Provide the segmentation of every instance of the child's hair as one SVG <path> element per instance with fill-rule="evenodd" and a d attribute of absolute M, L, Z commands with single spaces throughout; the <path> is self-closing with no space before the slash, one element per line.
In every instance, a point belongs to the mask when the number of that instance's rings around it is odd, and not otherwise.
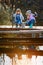
<path fill-rule="evenodd" d="M 26 15 L 33 13 L 30 11 L 32 10 L 28 10 L 27 12 L 26 10 Z"/>
<path fill-rule="evenodd" d="M 16 12 L 20 12 L 21 14 L 21 10 L 22 9 L 18 8 L 17 7 Z"/>

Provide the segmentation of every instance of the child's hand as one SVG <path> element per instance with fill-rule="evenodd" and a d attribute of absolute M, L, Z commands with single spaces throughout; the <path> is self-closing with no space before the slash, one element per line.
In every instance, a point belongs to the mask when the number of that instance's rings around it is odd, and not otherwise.
<path fill-rule="evenodd" d="M 30 16 L 27 16 L 27 20 L 29 20 Z"/>

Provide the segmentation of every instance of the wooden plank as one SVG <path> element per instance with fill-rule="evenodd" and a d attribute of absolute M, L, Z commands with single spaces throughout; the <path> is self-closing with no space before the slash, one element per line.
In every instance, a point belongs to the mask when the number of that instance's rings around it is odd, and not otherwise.
<path fill-rule="evenodd" d="M 17 27 L 15 25 L 12 27 L 12 25 L 0 25 L 0 28 L 15 28 Z M 33 26 L 32 30 L 33 29 L 43 29 L 43 26 Z M 25 26 L 24 29 L 28 29 L 27 28 L 29 29 L 29 26 Z M 20 28 L 19 26 L 18 28 Z"/>
<path fill-rule="evenodd" d="M 34 28 L 0 28 L 0 31 L 4 30 L 9 31 L 9 30 L 41 30 L 41 29 L 34 29 Z M 43 30 L 43 29 L 42 30 Z"/>
<path fill-rule="evenodd" d="M 11 46 L 18 45 L 26 45 L 24 46 L 28 45 L 31 46 L 29 45 L 40 46 L 38 45 L 42 46 L 43 44 L 43 37 L 42 39 L 40 38 L 1 38 L 0 41 L 0 46 L 4 45 L 7 46 L 8 45 L 9 46 L 13 45 Z M 3 40 L 3 41 L 2 42 L 2 40 Z"/>
<path fill-rule="evenodd" d="M 21 54 L 27 54 L 34 55 L 39 56 L 37 55 L 43 56 L 43 51 L 39 51 L 31 49 L 32 50 L 23 50 L 15 49 L 17 50 L 13 49 L 6 49 L 2 48 L 4 49 L 0 49 L 0 54 L 3 53 L 7 53 L 5 54 L 10 53 L 12 56 L 12 54 L 15 55 L 15 53 L 19 55 L 19 54 L 23 55 Z M 11 50 L 11 51 L 10 52 L 10 50 Z"/>
<path fill-rule="evenodd" d="M 43 31 L 43 30 L 24 30 L 14 31 L 10 30 L 12 31 L 1 30 L 3 31 L 0 31 L 1 35 L 3 32 L 3 34 L 8 33 L 6 34 L 10 33 L 21 34 L 33 33 L 42 33 Z"/>
<path fill-rule="evenodd" d="M 36 43 L 38 42 L 0 42 L 0 46 L 4 46 L 2 45 L 6 46 L 10 46 L 19 45 L 31 46 L 31 45 L 38 46 L 42 46 L 43 44 L 42 42 Z"/>

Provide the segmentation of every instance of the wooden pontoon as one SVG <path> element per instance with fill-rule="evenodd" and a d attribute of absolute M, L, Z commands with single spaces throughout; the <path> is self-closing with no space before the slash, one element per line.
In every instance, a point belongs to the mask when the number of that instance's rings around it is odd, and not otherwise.
<path fill-rule="evenodd" d="M 0 26 L 0 54 L 3 53 L 5 53 L 9 55 L 10 56 L 14 56 L 15 53 L 20 54 L 18 53 L 23 54 L 21 53 L 26 54 L 34 55 L 39 56 L 37 55 L 43 56 L 43 50 L 29 49 L 27 50 L 26 48 L 25 50 L 17 48 L 20 46 L 42 46 L 43 44 L 43 38 L 31 38 L 33 37 L 29 38 L 29 34 L 31 33 L 32 34 L 36 33 L 34 34 L 38 33 L 37 34 L 43 33 L 43 27 L 39 28 L 35 27 L 34 29 L 34 27 L 31 29 L 27 27 L 25 28 L 18 28 L 12 27 L 14 28 L 10 27 L 6 26 L 8 27 L 6 27 Z M 9 34 L 15 34 L 16 35 L 17 33 L 17 36 L 11 37 L 9 35 L 8 39 L 7 36 L 5 37 L 3 37 L 3 35 L 7 35 Z M 1 36 L 2 35 L 2 38 Z M 24 36 L 23 37 L 23 35 L 24 35 Z M 26 36 L 25 37 L 25 35 L 26 35 Z M 11 50 L 11 51 L 10 52 L 10 50 Z"/>

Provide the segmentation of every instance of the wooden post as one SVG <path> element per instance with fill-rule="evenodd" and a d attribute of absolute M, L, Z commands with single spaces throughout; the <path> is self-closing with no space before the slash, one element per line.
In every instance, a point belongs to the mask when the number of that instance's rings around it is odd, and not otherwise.
<path fill-rule="evenodd" d="M 3 65 L 5 65 L 4 53 L 3 54 Z"/>

